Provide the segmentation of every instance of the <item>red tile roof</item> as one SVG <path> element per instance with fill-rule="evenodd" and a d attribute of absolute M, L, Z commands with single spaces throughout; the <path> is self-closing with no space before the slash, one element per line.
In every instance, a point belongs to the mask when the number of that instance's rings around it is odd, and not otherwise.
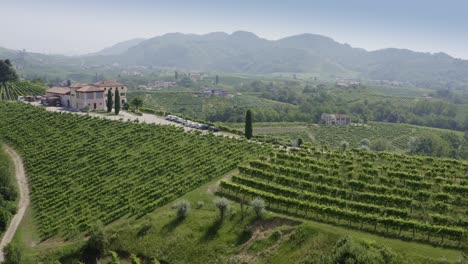
<path fill-rule="evenodd" d="M 77 88 L 77 92 L 103 92 L 104 90 L 103 88 L 95 86 L 89 85 L 85 86 L 84 86 L 78 89 Z"/>
<path fill-rule="evenodd" d="M 101 87 L 117 87 L 126 86 L 125 84 L 117 82 L 118 81 L 101 81 L 93 84 L 96 86 Z"/>
<path fill-rule="evenodd" d="M 68 87 L 52 87 L 48 89 L 47 88 L 46 93 L 51 93 L 65 95 L 70 93 L 70 88 Z"/>
<path fill-rule="evenodd" d="M 74 88 L 79 88 L 85 86 L 89 85 L 88 84 L 82 83 L 75 83 L 77 84 L 73 84 L 69 87 Z"/>

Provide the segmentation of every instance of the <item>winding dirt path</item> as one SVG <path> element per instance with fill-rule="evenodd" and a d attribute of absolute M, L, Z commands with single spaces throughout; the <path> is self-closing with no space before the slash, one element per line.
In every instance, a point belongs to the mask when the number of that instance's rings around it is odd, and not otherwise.
<path fill-rule="evenodd" d="M 20 197 L 20 199 L 17 212 L 12 219 L 8 228 L 4 234 L 0 243 L 0 263 L 4 262 L 4 255 L 3 250 L 6 245 L 10 243 L 20 223 L 30 202 L 28 185 L 21 157 L 9 146 L 4 147 L 6 153 L 10 156 L 14 163 L 15 169 L 15 176 L 17 181 Z"/>

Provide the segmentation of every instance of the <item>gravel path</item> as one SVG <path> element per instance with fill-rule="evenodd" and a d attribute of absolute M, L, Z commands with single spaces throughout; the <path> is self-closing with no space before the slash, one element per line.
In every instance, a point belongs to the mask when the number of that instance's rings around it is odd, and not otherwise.
<path fill-rule="evenodd" d="M 12 219 L 8 228 L 2 238 L 0 245 L 0 263 L 4 261 L 4 255 L 3 250 L 6 245 L 10 243 L 25 213 L 25 211 L 28 206 L 30 201 L 29 196 L 29 192 L 27 180 L 23 166 L 23 162 L 21 158 L 11 147 L 5 146 L 5 151 L 12 159 L 14 163 L 15 169 L 15 175 L 17 182 L 19 190 L 20 195 L 20 199 L 17 212 Z"/>
<path fill-rule="evenodd" d="M 72 113 L 84 115 L 88 114 L 92 116 L 96 116 L 103 117 L 107 119 L 116 120 L 122 119 L 125 121 L 132 120 L 130 121 L 138 120 L 141 122 L 157 124 L 162 125 L 171 125 L 184 128 L 185 131 L 198 130 L 205 134 L 209 132 L 205 130 L 201 130 L 194 128 L 187 127 L 175 122 L 169 121 L 162 117 L 151 114 L 143 113 L 141 117 L 124 111 L 120 111 L 119 115 L 110 114 L 104 113 L 99 113 L 91 112 L 87 113 L 81 112 L 74 112 Z M 62 107 L 46 107 L 46 111 L 59 112 L 70 112 L 70 110 L 66 108 Z M 227 137 L 238 138 L 241 136 L 223 131 L 218 132 L 214 132 L 215 135 L 221 135 Z M 36 102 L 30 104 L 37 106 L 42 107 L 41 105 Z"/>

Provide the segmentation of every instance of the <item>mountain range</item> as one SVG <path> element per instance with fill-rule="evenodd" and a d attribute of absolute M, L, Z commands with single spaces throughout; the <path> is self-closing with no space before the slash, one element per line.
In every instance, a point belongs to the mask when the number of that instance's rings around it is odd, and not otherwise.
<path fill-rule="evenodd" d="M 412 82 L 417 85 L 429 87 L 465 87 L 468 82 L 468 61 L 454 58 L 444 53 L 425 53 L 402 49 L 391 48 L 374 51 L 368 51 L 345 44 L 339 43 L 328 37 L 312 34 L 302 34 L 275 40 L 269 40 L 261 38 L 250 32 L 238 31 L 231 34 L 216 32 L 203 35 L 172 33 L 148 39 L 134 39 L 114 45 L 95 53 L 77 57 L 66 57 L 62 56 L 55 59 L 41 58 L 52 63 L 62 63 L 68 59 L 70 64 L 77 64 L 78 59 L 81 65 L 93 65 L 118 63 L 122 65 L 136 65 L 158 67 L 169 67 L 186 70 L 247 73 L 261 74 L 282 72 L 299 73 L 309 73 L 330 78 L 360 78 L 378 80 L 388 80 Z M 5 53 L 0 50 L 0 58 Z"/>

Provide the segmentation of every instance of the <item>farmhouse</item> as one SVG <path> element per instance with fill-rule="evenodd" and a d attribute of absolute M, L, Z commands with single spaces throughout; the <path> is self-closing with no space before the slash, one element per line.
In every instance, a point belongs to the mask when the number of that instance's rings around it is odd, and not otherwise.
<path fill-rule="evenodd" d="M 347 125 L 351 123 L 351 117 L 347 115 L 341 114 L 333 114 L 323 113 L 321 116 L 321 123 L 323 123 L 327 125 Z"/>
<path fill-rule="evenodd" d="M 78 110 L 88 109 L 91 110 L 105 110 L 107 103 L 107 94 L 109 90 L 112 92 L 114 102 L 115 98 L 115 94 L 117 91 L 120 95 L 121 105 L 125 104 L 127 101 L 127 89 L 126 85 L 115 81 L 102 81 L 92 84 L 88 84 L 80 83 L 74 84 L 69 87 L 55 87 L 49 88 L 46 92 L 46 96 L 52 96 L 59 97 L 62 106 Z"/>
<path fill-rule="evenodd" d="M 68 87 L 52 87 L 46 90 L 46 98 L 49 97 L 56 97 L 60 98 L 60 102 L 61 106 L 70 107 L 70 88 Z"/>
<path fill-rule="evenodd" d="M 228 92 L 222 89 L 216 88 L 205 88 L 201 90 L 200 93 L 205 96 L 217 96 L 224 97 L 228 95 Z"/>

